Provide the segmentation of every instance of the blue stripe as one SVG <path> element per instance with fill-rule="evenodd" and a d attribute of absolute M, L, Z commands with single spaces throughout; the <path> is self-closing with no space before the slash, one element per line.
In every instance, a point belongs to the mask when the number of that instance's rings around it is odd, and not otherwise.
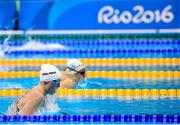
<path fill-rule="evenodd" d="M 69 41 L 71 40 L 41 40 L 42 41 L 38 41 L 45 44 L 52 43 L 62 44 L 63 45 L 72 47 L 71 46 L 102 46 L 122 46 L 126 47 L 131 46 L 170 46 L 168 45 L 173 46 L 177 46 L 177 48 L 180 44 L 180 40 L 133 40 L 135 41 L 129 40 L 81 40 L 83 41 L 79 40 L 78 41 L 73 40 Z M 8 44 L 10 46 L 21 46 L 29 42 L 30 41 L 18 41 L 12 40 L 14 41 L 9 41 Z M 3 43 L 3 41 L 0 41 L 0 45 L 4 44 Z"/>
<path fill-rule="evenodd" d="M 39 55 L 43 55 L 49 57 L 51 56 L 61 58 L 66 58 L 64 57 L 73 58 L 71 57 L 78 58 L 103 58 L 101 57 L 110 58 L 156 58 L 154 57 L 158 58 L 162 57 L 163 58 L 172 58 L 170 57 L 176 58 L 180 57 L 180 49 L 163 49 L 151 50 L 139 49 L 141 50 L 136 49 L 132 49 L 126 50 L 128 49 L 114 50 L 99 50 L 96 49 L 92 50 L 62 50 L 50 51 L 52 50 L 44 51 L 5 51 L 4 55 L 16 56 L 16 57 L 21 55 L 30 56 Z"/>
<path fill-rule="evenodd" d="M 51 115 L 43 116 L 39 116 L 33 115 L 35 116 L 0 116 L 0 122 L 57 122 L 71 122 L 69 123 L 78 122 L 92 122 L 99 123 L 97 122 L 109 123 L 107 122 L 115 123 L 119 122 L 124 123 L 180 123 L 180 115 L 59 115 L 49 116 Z"/>

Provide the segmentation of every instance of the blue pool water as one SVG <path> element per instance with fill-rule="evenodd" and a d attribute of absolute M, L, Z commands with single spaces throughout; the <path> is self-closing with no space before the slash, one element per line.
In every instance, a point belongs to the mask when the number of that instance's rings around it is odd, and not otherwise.
<path fill-rule="evenodd" d="M 162 80 L 140 80 L 136 79 L 132 80 L 128 79 L 126 80 L 120 79 L 114 80 L 116 79 L 100 78 L 90 78 L 86 81 L 78 84 L 77 89 L 156 89 L 175 89 L 180 88 L 180 79 Z M 26 89 L 32 88 L 30 87 L 37 85 L 39 82 L 39 78 L 35 77 L 33 78 L 14 78 L 4 79 L 0 79 L 0 83 L 1 83 L 0 89 L 21 88 Z"/>
<path fill-rule="evenodd" d="M 63 58 L 129 58 L 180 58 L 180 39 L 140 39 L 136 40 L 126 39 L 117 39 L 113 40 L 109 39 L 103 40 L 61 40 L 57 39 L 49 40 L 43 39 L 39 41 L 11 40 L 7 43 L 8 47 L 5 47 L 0 53 L 0 57 L 3 59 L 19 59 L 24 58 L 28 59 Z M 64 112 L 70 115 L 96 115 L 100 114 L 109 115 L 116 115 L 120 114 L 122 115 L 133 114 L 140 115 L 149 114 L 180 115 L 180 98 L 165 98 L 143 99 L 125 99 L 114 97 L 98 98 L 100 97 L 80 97 L 76 98 L 72 97 L 57 97 L 57 103 L 58 107 Z M 86 82 L 80 83 L 77 87 L 77 89 L 176 89 L 180 88 L 180 79 L 149 80 L 127 79 L 119 79 L 97 78 L 88 78 Z M 179 65 L 175 66 L 155 66 L 153 65 L 151 66 L 88 66 L 86 70 L 90 71 L 157 71 L 180 71 Z M 0 79 L 0 89 L 6 89 L 17 88 L 28 89 L 38 84 L 39 78 L 35 77 L 33 78 L 18 78 Z M 0 113 L 6 113 L 8 106 L 18 97 L 0 97 Z M 37 71 L 37 67 L 25 67 L 24 69 L 21 67 L 17 68 L 16 66 L 13 70 L 12 66 L 10 71 Z M 49 114 L 57 115 L 61 115 L 61 112 L 53 112 Z M 0 41 L 0 47 L 4 44 L 3 41 Z M 60 67 L 61 71 L 64 67 Z"/>
<path fill-rule="evenodd" d="M 124 99 L 116 97 L 107 97 L 103 98 L 97 97 L 76 97 L 78 98 L 70 97 L 61 97 L 57 98 L 57 103 L 63 112 L 65 112 L 70 115 L 80 114 L 83 115 L 92 115 L 103 114 L 107 115 L 107 114 L 111 115 L 124 114 L 140 114 L 138 115 L 145 114 L 180 114 L 180 108 L 179 104 L 180 102 L 180 98 L 165 98 L 157 99 L 159 98 L 151 99 Z M 111 89 L 109 88 L 118 89 L 130 88 L 133 89 L 155 89 L 153 88 L 160 89 L 173 89 L 180 88 L 179 80 L 175 81 L 170 80 L 168 81 L 164 80 L 160 81 L 148 81 L 122 80 L 105 79 L 99 78 L 90 78 L 92 79 L 87 79 L 87 81 L 83 83 L 79 83 L 78 89 Z M 28 89 L 38 84 L 39 79 L 37 78 L 15 78 L 13 79 L 2 79 L 0 80 L 1 84 L 1 89 L 15 88 L 19 88 Z M 8 107 L 17 97 L 15 98 L 12 97 L 6 98 L 1 97 L 0 100 L 0 112 L 3 113 L 7 111 Z M 55 115 L 59 115 L 62 113 L 58 112 L 54 112 L 51 114 Z"/>
<path fill-rule="evenodd" d="M 57 98 L 57 103 L 61 110 L 69 115 L 98 115 L 102 114 L 107 115 L 119 115 L 117 114 L 125 115 L 130 114 L 130 115 L 134 114 L 139 115 L 145 114 L 144 115 L 150 114 L 154 114 L 158 115 L 159 114 L 168 115 L 173 114 L 180 115 L 180 108 L 179 104 L 180 102 L 180 98 L 172 98 L 152 99 L 125 99 L 114 97 L 101 98 L 99 97 L 76 97 L 78 98 L 70 97 L 59 97 L 61 98 Z M 8 107 L 17 97 L 11 97 L 5 98 L 1 97 L 0 100 L 0 105 L 1 105 L 0 109 L 1 113 L 5 113 L 6 112 Z M 60 112 L 54 112 L 52 113 L 48 113 L 48 114 L 55 115 L 62 115 L 62 113 Z M 47 114 L 43 114 L 46 115 L 48 115 Z"/>

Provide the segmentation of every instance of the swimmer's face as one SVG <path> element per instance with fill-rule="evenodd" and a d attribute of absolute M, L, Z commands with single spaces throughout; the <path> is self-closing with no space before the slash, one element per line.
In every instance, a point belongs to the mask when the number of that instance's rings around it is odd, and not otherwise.
<path fill-rule="evenodd" d="M 86 70 L 84 69 L 79 72 L 79 74 L 82 76 L 83 80 L 86 76 Z"/>
<path fill-rule="evenodd" d="M 59 87 L 60 85 L 60 80 L 55 80 L 51 81 L 47 83 L 46 84 L 45 89 L 46 87 L 46 91 L 47 93 L 52 95 L 53 94 L 54 94 Z"/>
<path fill-rule="evenodd" d="M 83 69 L 82 70 L 75 74 L 75 76 L 78 82 L 80 81 L 84 81 L 84 80 L 86 76 L 86 71 L 87 70 Z"/>

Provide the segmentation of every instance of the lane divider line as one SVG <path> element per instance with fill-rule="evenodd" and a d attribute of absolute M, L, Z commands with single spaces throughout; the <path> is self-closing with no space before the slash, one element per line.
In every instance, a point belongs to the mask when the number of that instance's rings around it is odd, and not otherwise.
<path fill-rule="evenodd" d="M 95 59 L 89 58 L 82 58 L 84 59 L 79 59 L 85 64 L 91 66 L 156 66 L 154 65 L 163 66 L 175 66 L 180 65 L 180 58 L 120 58 L 122 59 L 116 58 L 99 58 Z M 48 63 L 56 65 L 65 65 L 67 61 L 67 59 L 0 59 L 0 65 L 12 65 L 17 66 L 15 65 L 24 66 L 28 66 L 26 65 L 33 66 L 37 66 L 41 65 L 45 63 Z"/>
<path fill-rule="evenodd" d="M 180 97 L 180 89 L 87 89 L 83 90 L 79 89 L 70 89 L 66 90 L 62 89 L 58 89 L 57 91 L 57 95 L 60 96 L 75 96 L 92 97 L 113 97 L 135 97 L 143 98 L 160 97 Z M 11 96 L 20 96 L 24 94 L 27 90 L 23 89 L 18 89 L 20 90 L 14 89 L 4 89 L 0 90 L 0 96 L 8 97 Z"/>
<path fill-rule="evenodd" d="M 16 122 L 20 123 L 25 122 L 32 123 L 30 122 L 47 123 L 51 123 L 53 122 L 57 124 L 58 123 L 65 123 L 63 124 L 72 123 L 77 123 L 95 123 L 98 125 L 103 123 L 107 124 L 112 123 L 144 123 L 142 124 L 149 123 L 153 124 L 155 123 L 159 124 L 162 123 L 166 123 L 173 124 L 180 123 L 180 115 L 42 115 L 24 116 L 11 116 L 3 115 L 1 116 L 0 117 L 0 122 L 8 122 L 13 123 L 11 122 Z M 98 123 L 100 124 L 97 124 Z"/>

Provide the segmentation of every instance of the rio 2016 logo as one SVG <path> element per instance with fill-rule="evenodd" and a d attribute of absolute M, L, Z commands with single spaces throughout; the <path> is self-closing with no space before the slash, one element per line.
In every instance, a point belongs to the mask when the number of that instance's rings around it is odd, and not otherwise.
<path fill-rule="evenodd" d="M 139 5 L 133 7 L 133 12 L 135 12 L 134 16 L 130 11 L 127 11 L 125 10 L 121 12 L 119 9 L 116 9 L 111 6 L 105 6 L 100 9 L 98 13 L 98 23 L 103 24 L 101 23 L 109 24 L 113 24 L 111 23 L 117 24 L 122 23 L 127 24 L 132 23 L 137 24 L 142 23 L 149 24 L 155 22 L 153 23 L 158 23 L 162 21 L 162 22 L 166 23 L 170 23 L 172 22 L 174 18 L 174 14 L 170 11 L 172 7 L 171 5 L 166 6 L 162 11 L 158 10 L 144 10 L 143 6 Z"/>

